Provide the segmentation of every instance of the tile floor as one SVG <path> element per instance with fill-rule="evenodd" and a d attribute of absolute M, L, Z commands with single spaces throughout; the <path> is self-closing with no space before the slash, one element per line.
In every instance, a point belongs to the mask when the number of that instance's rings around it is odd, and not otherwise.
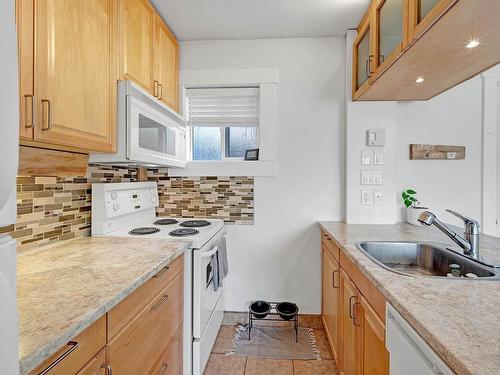
<path fill-rule="evenodd" d="M 232 348 L 232 342 L 234 334 L 234 325 L 223 325 L 220 330 L 210 358 L 205 370 L 204 375 L 312 375 L 338 375 L 338 371 L 329 346 L 325 332 L 321 320 L 320 316 L 301 316 L 300 321 L 300 325 L 306 327 L 313 328 L 321 355 L 322 360 L 293 360 L 271 359 L 256 357 L 247 357 L 225 354 L 228 350 Z"/>

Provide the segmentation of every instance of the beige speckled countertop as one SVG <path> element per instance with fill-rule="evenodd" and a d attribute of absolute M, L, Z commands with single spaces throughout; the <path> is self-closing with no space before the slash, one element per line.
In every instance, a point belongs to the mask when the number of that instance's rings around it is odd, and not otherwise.
<path fill-rule="evenodd" d="M 33 251 L 18 255 L 17 262 L 17 298 L 20 323 L 20 375 L 26 374 L 94 322 L 133 291 L 186 250 L 190 242 L 183 240 L 174 240 L 96 237 L 83 237 L 41 250 Z"/>
<path fill-rule="evenodd" d="M 359 225 L 340 222 L 319 222 L 320 226 L 326 231 L 379 289 L 390 303 L 395 307 L 425 340 L 445 361 L 457 374 L 476 375 L 491 375 L 500 374 L 500 281 L 460 280 L 436 279 L 420 277 L 411 277 L 397 274 L 381 268 L 357 249 L 355 243 L 362 241 L 404 240 L 409 241 L 428 241 L 452 244 L 445 235 L 434 228 L 418 227 L 406 224 L 386 225 Z M 482 235 L 481 244 L 481 254 L 497 264 L 500 264 L 500 239 Z"/>

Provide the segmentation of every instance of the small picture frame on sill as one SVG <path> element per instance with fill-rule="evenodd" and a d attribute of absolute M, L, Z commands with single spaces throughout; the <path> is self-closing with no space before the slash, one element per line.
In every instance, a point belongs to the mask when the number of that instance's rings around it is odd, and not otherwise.
<path fill-rule="evenodd" d="M 244 160 L 247 161 L 255 161 L 259 160 L 259 149 L 257 148 L 255 149 L 248 149 L 245 151 L 245 155 Z"/>

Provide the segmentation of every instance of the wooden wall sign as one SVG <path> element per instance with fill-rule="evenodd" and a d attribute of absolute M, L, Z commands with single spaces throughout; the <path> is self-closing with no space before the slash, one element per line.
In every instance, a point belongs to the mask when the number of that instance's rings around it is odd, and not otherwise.
<path fill-rule="evenodd" d="M 422 144 L 410 144 L 409 148 L 410 150 L 410 160 L 460 160 L 465 159 L 465 147 L 463 146 L 432 145 Z"/>

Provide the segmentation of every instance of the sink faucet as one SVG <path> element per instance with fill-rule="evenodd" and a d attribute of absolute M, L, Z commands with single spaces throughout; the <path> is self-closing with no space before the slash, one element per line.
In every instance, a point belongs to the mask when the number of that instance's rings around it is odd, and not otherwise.
<path fill-rule="evenodd" d="M 462 237 L 451 229 L 437 218 L 432 212 L 426 211 L 420 214 L 417 220 L 424 225 L 430 226 L 434 224 L 439 229 L 462 248 L 465 255 L 469 256 L 480 261 L 479 248 L 479 224 L 476 220 L 472 219 L 452 210 L 447 209 L 446 211 L 463 220 L 465 226 L 464 233 L 464 237 Z"/>

